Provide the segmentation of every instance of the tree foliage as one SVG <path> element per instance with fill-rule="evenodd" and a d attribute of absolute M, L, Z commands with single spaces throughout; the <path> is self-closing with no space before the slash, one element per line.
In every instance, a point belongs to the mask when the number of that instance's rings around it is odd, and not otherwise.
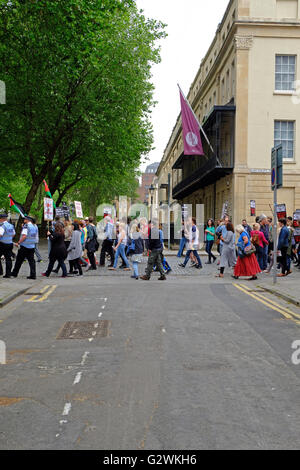
<path fill-rule="evenodd" d="M 141 11 L 137 10 L 134 0 L 25 0 L 6 3 L 0 7 L 0 77 L 6 84 L 6 104 L 0 107 L 0 159 L 1 181 L 8 174 L 16 179 L 23 178 L 28 188 L 24 202 L 26 210 L 30 210 L 45 177 L 51 190 L 61 199 L 76 188 L 90 188 L 94 199 L 96 191 L 100 203 L 104 194 L 117 195 L 121 186 L 126 187 L 126 180 L 131 181 L 143 155 L 150 151 L 152 144 L 152 132 L 149 117 L 153 103 L 153 86 L 151 82 L 151 65 L 160 61 L 158 42 L 164 35 L 164 25 L 154 20 L 146 19 Z"/>

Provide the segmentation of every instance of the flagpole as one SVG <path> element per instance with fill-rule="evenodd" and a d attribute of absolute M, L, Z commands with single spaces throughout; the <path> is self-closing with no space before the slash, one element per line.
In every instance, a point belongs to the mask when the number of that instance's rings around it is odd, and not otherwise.
<path fill-rule="evenodd" d="M 213 154 L 215 154 L 214 150 L 203 128 L 198 119 L 189 102 L 185 96 L 179 84 L 177 84 L 178 87 L 181 93 L 190 109 L 199 126 L 199 127 L 203 134 Z M 220 167 L 221 166 L 222 166 L 217 155 L 216 154 L 217 161 Z"/>

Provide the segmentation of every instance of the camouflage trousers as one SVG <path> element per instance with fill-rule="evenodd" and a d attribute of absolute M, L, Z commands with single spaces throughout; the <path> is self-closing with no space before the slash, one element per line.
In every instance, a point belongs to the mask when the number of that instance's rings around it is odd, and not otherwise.
<path fill-rule="evenodd" d="M 157 271 L 158 271 L 164 276 L 165 274 L 162 263 L 162 251 L 151 251 L 149 255 L 148 262 L 145 272 L 145 275 L 150 278 L 154 266 L 156 266 Z"/>

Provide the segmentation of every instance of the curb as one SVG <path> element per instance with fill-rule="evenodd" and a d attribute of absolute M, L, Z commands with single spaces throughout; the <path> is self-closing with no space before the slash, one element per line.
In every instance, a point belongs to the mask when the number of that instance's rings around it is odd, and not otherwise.
<path fill-rule="evenodd" d="M 31 285 L 26 288 L 15 292 L 9 295 L 2 300 L 0 302 L 0 309 L 9 303 L 16 298 L 20 296 L 33 287 L 33 285 Z"/>
<path fill-rule="evenodd" d="M 297 306 L 298 307 L 300 307 L 300 301 L 298 301 L 291 297 L 275 290 L 275 289 L 268 288 L 264 286 L 259 285 L 258 287 L 259 287 L 268 292 L 284 300 Z"/>

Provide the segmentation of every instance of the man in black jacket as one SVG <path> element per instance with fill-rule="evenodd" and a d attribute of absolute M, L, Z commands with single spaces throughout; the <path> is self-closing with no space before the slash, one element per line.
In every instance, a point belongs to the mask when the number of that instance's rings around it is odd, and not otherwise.
<path fill-rule="evenodd" d="M 145 275 L 140 277 L 140 279 L 145 280 L 150 280 L 151 274 L 153 270 L 154 264 L 161 275 L 157 280 L 166 280 L 166 278 L 163 267 L 162 262 L 162 256 L 161 256 L 163 249 L 161 239 L 157 222 L 156 221 L 151 224 L 151 228 L 149 236 L 149 249 L 150 253 L 149 255 L 147 267 L 145 273 Z"/>

